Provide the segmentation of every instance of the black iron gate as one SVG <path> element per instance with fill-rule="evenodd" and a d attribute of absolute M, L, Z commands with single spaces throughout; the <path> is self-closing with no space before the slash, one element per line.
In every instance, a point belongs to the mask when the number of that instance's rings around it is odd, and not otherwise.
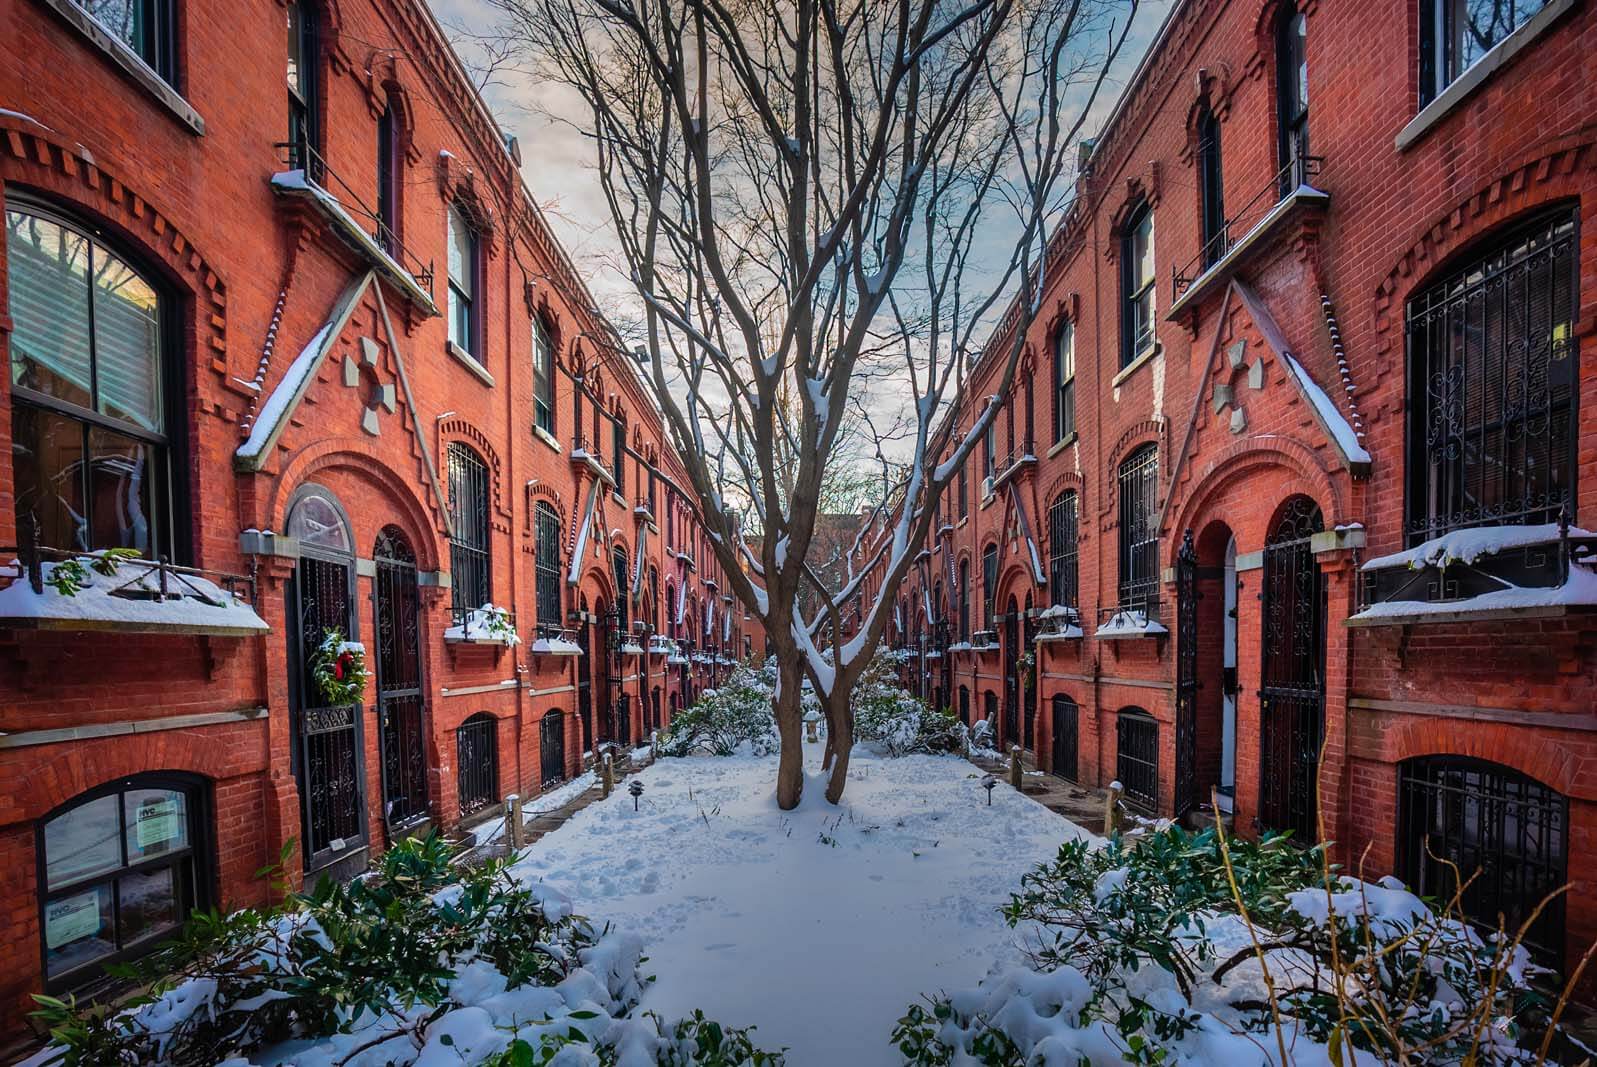
<path fill-rule="evenodd" d="M 295 623 L 290 639 L 299 677 L 299 710 L 296 727 L 306 870 L 316 870 L 339 853 L 364 842 L 361 722 L 361 704 L 324 706 L 312 672 L 327 631 L 350 634 L 352 568 L 349 561 L 323 558 L 303 550 L 295 569 L 291 593 Z"/>
<path fill-rule="evenodd" d="M 547 713 L 540 722 L 539 742 L 542 784 L 546 787 L 565 779 L 565 716 L 562 711 L 554 710 Z"/>
<path fill-rule="evenodd" d="M 1311 537 L 1324 528 L 1321 513 L 1314 501 L 1302 496 L 1290 499 L 1264 551 L 1262 686 L 1260 693 L 1261 737 L 1261 781 L 1260 820 L 1267 829 L 1290 830 L 1300 842 L 1316 840 L 1317 771 L 1324 726 L 1324 684 L 1326 587 L 1310 546 Z"/>
<path fill-rule="evenodd" d="M 1175 571 L 1177 596 L 1176 615 L 1175 765 L 1174 813 L 1178 818 L 1200 802 L 1196 794 L 1197 731 L 1196 727 L 1197 673 L 1197 623 L 1199 594 L 1197 588 L 1197 555 L 1190 528 L 1185 534 L 1177 555 Z"/>
<path fill-rule="evenodd" d="M 398 825 L 426 815 L 427 808 L 427 774 L 420 652 L 419 607 L 415 556 L 401 534 L 390 526 L 380 533 L 374 549 L 375 563 L 376 672 L 384 812 L 389 825 Z"/>
<path fill-rule="evenodd" d="M 1032 666 L 1021 680 L 1024 706 L 1024 747 L 1033 753 L 1037 752 L 1036 737 L 1036 718 L 1041 666 L 1037 656 L 1036 625 L 1030 608 L 1032 604 L 1028 596 L 1028 608 L 1022 627 L 1024 653 L 1032 658 Z"/>
<path fill-rule="evenodd" d="M 1053 774 L 1059 777 L 1075 780 L 1078 776 L 1079 724 L 1079 708 L 1069 696 L 1055 695 L 1052 700 L 1052 764 Z"/>
<path fill-rule="evenodd" d="M 593 728 L 592 703 L 591 624 L 584 603 L 579 615 L 576 633 L 579 650 L 577 669 L 577 713 L 581 734 L 578 745 L 585 751 L 593 751 L 595 747 Z"/>
<path fill-rule="evenodd" d="M 1005 633 L 1003 657 L 1004 669 L 1004 700 L 1001 750 L 1007 751 L 1010 746 L 1021 745 L 1019 695 L 1018 664 L 1020 633 L 1018 611 L 1012 598 L 1005 616 Z"/>
<path fill-rule="evenodd" d="M 1125 708 L 1117 716 L 1117 751 L 1116 776 L 1123 786 L 1125 799 L 1131 804 L 1149 811 L 1156 811 L 1158 804 L 1158 723 L 1141 708 Z"/>
<path fill-rule="evenodd" d="M 458 797 L 462 817 L 481 810 L 497 800 L 497 724 L 495 719 L 487 713 L 478 713 L 468 719 L 456 729 Z"/>

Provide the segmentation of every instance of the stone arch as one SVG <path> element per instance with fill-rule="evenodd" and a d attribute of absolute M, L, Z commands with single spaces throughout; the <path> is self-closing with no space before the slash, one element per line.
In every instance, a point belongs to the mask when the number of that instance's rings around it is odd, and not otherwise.
<path fill-rule="evenodd" d="M 438 544 L 440 527 L 411 482 L 391 469 L 366 439 L 336 438 L 316 442 L 298 451 L 278 475 L 266 500 L 267 529 L 286 529 L 287 512 L 298 488 L 324 469 L 340 469 L 372 484 L 396 512 L 377 526 L 392 523 L 404 531 L 417 555 L 418 568 L 425 571 L 441 569 Z M 374 531 L 352 531 L 360 544 L 362 534 Z"/>

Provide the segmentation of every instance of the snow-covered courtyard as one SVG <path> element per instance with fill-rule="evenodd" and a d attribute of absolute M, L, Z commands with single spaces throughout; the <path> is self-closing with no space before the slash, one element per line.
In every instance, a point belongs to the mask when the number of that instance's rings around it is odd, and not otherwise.
<path fill-rule="evenodd" d="M 844 802 L 836 807 L 824 802 L 820 745 L 806 745 L 806 768 L 812 775 L 799 808 L 783 813 L 774 802 L 775 757 L 662 759 L 636 777 L 645 786 L 637 810 L 625 790 L 590 806 L 532 846 L 514 873 L 549 883 L 568 894 L 595 924 L 611 922 L 642 935 L 647 960 L 642 970 L 657 977 L 640 1004 L 671 1019 L 697 1008 L 729 1026 L 757 1025 L 754 1039 L 764 1048 L 786 1047 L 795 1066 L 901 1064 L 888 1038 L 894 1022 L 924 993 L 973 986 L 1015 936 L 997 912 L 1028 869 L 1054 856 L 1061 841 L 1084 834 L 1078 827 L 1005 786 L 994 790 L 990 807 L 976 767 L 956 757 L 879 758 L 864 747 L 856 749 Z"/>

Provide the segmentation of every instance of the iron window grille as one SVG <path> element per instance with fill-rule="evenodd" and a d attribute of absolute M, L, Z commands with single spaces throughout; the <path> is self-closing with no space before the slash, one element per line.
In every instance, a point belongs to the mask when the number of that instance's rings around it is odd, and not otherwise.
<path fill-rule="evenodd" d="M 1141 709 L 1129 708 L 1118 713 L 1116 722 L 1117 745 L 1116 778 L 1123 786 L 1125 799 L 1129 804 L 1150 812 L 1158 810 L 1158 771 L 1159 749 L 1157 720 Z"/>
<path fill-rule="evenodd" d="M 1059 494 L 1051 505 L 1049 513 L 1050 552 L 1049 557 L 1049 584 L 1051 605 L 1075 606 L 1077 602 L 1077 590 L 1078 496 L 1073 490 Z"/>
<path fill-rule="evenodd" d="M 476 713 L 456 729 L 459 812 L 463 818 L 485 808 L 497 799 L 497 724 L 495 719 L 487 713 Z"/>
<path fill-rule="evenodd" d="M 1144 200 L 1129 212 L 1122 231 L 1120 252 L 1122 307 L 1122 323 L 1121 368 L 1128 366 L 1150 350 L 1154 344 L 1155 286 L 1153 219 L 1151 206 Z"/>
<path fill-rule="evenodd" d="M 1075 358 L 1074 351 L 1074 324 L 1068 321 L 1061 326 L 1055 341 L 1055 375 L 1054 438 L 1056 442 L 1066 440 L 1076 432 L 1074 393 Z"/>
<path fill-rule="evenodd" d="M 1158 470 L 1157 447 L 1151 443 L 1137 448 L 1120 466 L 1118 473 L 1119 513 L 1119 606 L 1121 610 L 1145 610 L 1158 600 L 1158 568 L 1157 491 Z"/>
<path fill-rule="evenodd" d="M 448 478 L 453 531 L 450 541 L 452 584 L 452 605 L 457 613 L 469 612 L 491 602 L 488 497 L 488 478 L 486 464 L 469 446 L 454 442 L 448 448 Z"/>
<path fill-rule="evenodd" d="M 1410 301 L 1407 308 L 1410 408 L 1408 427 L 1408 536 L 1414 544 L 1454 529 L 1485 524 L 1549 523 L 1574 502 L 1577 462 L 1575 315 L 1578 301 L 1576 216 L 1566 209 L 1516 230 L 1487 252 L 1468 261 Z"/>
<path fill-rule="evenodd" d="M 1276 26 L 1276 73 L 1278 140 L 1278 156 L 1282 183 L 1280 192 L 1283 197 L 1295 187 L 1301 172 L 1301 162 L 1309 152 L 1309 101 L 1306 50 L 1307 19 L 1292 3 L 1282 7 Z"/>
<path fill-rule="evenodd" d="M 536 507 L 535 533 L 536 615 L 538 624 L 558 628 L 562 622 L 560 590 L 560 522 L 552 507 L 540 502 Z"/>
<path fill-rule="evenodd" d="M 1546 6 L 1548 0 L 1497 0 L 1488 4 L 1473 0 L 1424 0 L 1419 4 L 1420 26 L 1420 102 L 1422 106 L 1431 102 L 1473 65 Z"/>
<path fill-rule="evenodd" d="M 1499 930 L 1499 915 L 1511 933 L 1520 926 L 1543 899 L 1568 881 L 1568 799 L 1540 782 L 1507 767 L 1479 759 L 1451 756 L 1427 756 L 1406 761 L 1400 766 L 1399 857 L 1402 877 L 1419 894 L 1449 901 L 1462 887 L 1461 912 L 1489 938 Z M 1523 942 L 1545 964 L 1558 967 L 1565 948 L 1565 907 L 1562 895 L 1549 902 L 1527 932 Z"/>

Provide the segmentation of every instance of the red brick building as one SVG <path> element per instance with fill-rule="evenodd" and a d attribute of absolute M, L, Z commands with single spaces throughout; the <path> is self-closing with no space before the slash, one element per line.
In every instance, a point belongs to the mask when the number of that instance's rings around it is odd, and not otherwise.
<path fill-rule="evenodd" d="M 0 293 L 0 546 L 0 656 L 0 1025 L 17 1027 L 31 992 L 94 990 L 105 964 L 149 948 L 194 906 L 259 904 L 268 890 L 253 874 L 290 842 L 288 878 L 352 874 L 399 836 L 489 817 L 504 800 L 576 774 L 599 742 L 637 744 L 750 647 L 754 636 L 723 594 L 662 421 L 626 354 L 518 178 L 518 146 L 493 123 L 422 0 L 270 0 L 266 3 L 98 5 L 104 24 L 72 0 L 22 0 L 0 13 L 0 188 L 7 210 Z M 369 676 L 364 687 L 339 685 L 338 640 L 360 642 Z"/>
<path fill-rule="evenodd" d="M 1464 897 L 1477 919 L 1519 918 L 1552 887 L 1576 883 L 1529 935 L 1551 957 L 1578 955 L 1597 933 L 1591 870 L 1597 855 L 1597 585 L 1591 569 L 1597 514 L 1597 373 L 1592 339 L 1597 313 L 1597 89 L 1587 74 L 1597 19 L 1589 3 L 1516 4 L 1504 24 L 1470 24 L 1465 3 L 1190 0 L 1177 4 L 1099 137 L 1083 147 L 1079 198 L 1049 253 L 1042 313 L 1027 335 L 1017 386 L 987 441 L 943 505 L 945 519 L 898 611 L 927 693 L 971 720 L 985 716 L 1050 771 L 1095 786 L 1119 779 L 1132 803 L 1165 815 L 1201 814 L 1214 790 L 1240 833 L 1280 828 L 1336 840 L 1341 857 L 1445 896 L 1453 887 L 1427 849 L 1485 874 Z M 984 398 L 1000 368 L 978 364 L 967 397 Z"/>

